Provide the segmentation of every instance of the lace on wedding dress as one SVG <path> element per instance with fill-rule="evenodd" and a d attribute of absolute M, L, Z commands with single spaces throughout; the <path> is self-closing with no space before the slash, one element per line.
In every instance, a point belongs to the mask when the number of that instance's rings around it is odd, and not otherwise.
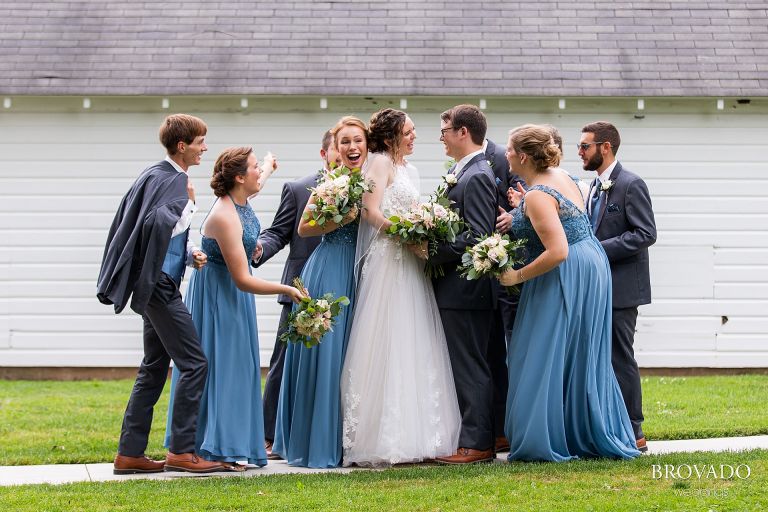
<path fill-rule="evenodd" d="M 454 453 L 461 426 L 458 406 L 450 363 L 441 321 L 431 284 L 423 274 L 423 262 L 385 233 L 377 233 L 369 247 L 359 275 L 357 302 L 360 308 L 355 311 L 341 382 L 343 421 L 342 442 L 344 453 L 344 465 L 383 466 L 404 462 L 414 462 Z M 380 208 L 385 217 L 403 213 L 419 200 L 419 194 L 410 179 L 408 165 L 395 167 L 393 181 L 384 192 Z"/>

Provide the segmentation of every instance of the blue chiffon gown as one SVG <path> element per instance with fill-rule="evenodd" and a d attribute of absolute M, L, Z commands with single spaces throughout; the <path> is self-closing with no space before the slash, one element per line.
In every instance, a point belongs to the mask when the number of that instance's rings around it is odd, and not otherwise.
<path fill-rule="evenodd" d="M 195 447 L 197 453 L 207 460 L 230 462 L 247 460 L 250 465 L 265 466 L 267 462 L 265 447 L 261 390 L 261 374 L 256 313 L 254 296 L 237 288 L 228 270 L 216 240 L 202 236 L 202 250 L 208 257 L 208 262 L 202 270 L 193 270 L 185 300 L 200 338 L 203 350 L 208 360 L 208 373 L 206 385 L 201 398 Z M 255 249 L 261 225 L 250 205 L 240 206 L 235 204 L 243 229 L 243 247 L 248 259 Z M 168 447 L 173 402 L 170 400 L 165 442 Z M 173 369 L 171 387 L 171 398 L 179 375 L 178 369 Z"/>
<path fill-rule="evenodd" d="M 350 299 L 350 304 L 342 309 L 332 330 L 323 337 L 320 344 L 308 349 L 302 344 L 290 344 L 287 348 L 279 398 L 273 451 L 287 461 L 289 465 L 314 468 L 332 468 L 340 465 L 342 456 L 342 428 L 340 383 L 343 363 L 350 331 L 355 288 L 354 275 L 355 252 L 358 223 L 353 222 L 323 236 L 322 241 L 309 258 L 302 272 L 301 277 L 311 296 L 315 298 L 330 293 L 337 297 L 344 295 Z"/>
<path fill-rule="evenodd" d="M 566 260 L 554 269 L 524 283 L 508 350 L 509 388 L 506 409 L 505 433 L 510 442 L 509 460 L 544 461 L 563 461 L 580 457 L 634 458 L 638 456 L 633 431 L 611 363 L 611 322 L 612 308 L 610 267 L 603 248 L 593 234 L 587 215 L 560 193 L 546 186 L 532 186 L 530 190 L 540 190 L 555 198 L 559 204 L 559 216 L 568 240 L 569 252 Z M 533 261 L 545 249 L 524 212 L 524 201 L 513 213 L 513 230 L 516 237 L 527 238 L 528 258 Z"/>

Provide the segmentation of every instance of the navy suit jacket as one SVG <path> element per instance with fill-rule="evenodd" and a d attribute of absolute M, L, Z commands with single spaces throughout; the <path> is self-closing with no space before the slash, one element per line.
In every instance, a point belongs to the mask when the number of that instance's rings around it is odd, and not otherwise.
<path fill-rule="evenodd" d="M 454 202 L 452 208 L 457 208 L 466 225 L 465 230 L 457 236 L 455 242 L 438 244 L 436 255 L 429 257 L 432 263 L 442 265 L 445 275 L 432 280 L 438 307 L 442 309 L 486 310 L 496 308 L 496 298 L 490 278 L 482 278 L 478 280 L 470 281 L 460 275 L 457 270 L 466 247 L 474 245 L 478 239 L 494 232 L 497 208 L 497 191 L 494 174 L 484 154 L 479 154 L 472 159 L 459 174 L 457 182 L 448 192 L 448 198 Z"/>
<path fill-rule="evenodd" d="M 595 234 L 607 254 L 611 269 L 613 284 L 613 308 L 634 307 L 651 302 L 651 293 L 648 248 L 655 243 L 657 234 L 650 196 L 645 182 L 637 175 L 628 171 L 618 161 L 609 178 L 614 183 L 608 191 L 597 220 Z"/>
<path fill-rule="evenodd" d="M 510 174 L 509 164 L 506 158 L 506 148 L 496 144 L 488 138 L 485 153 L 487 159 L 495 176 L 495 180 L 497 192 L 497 199 L 498 205 L 508 212 L 513 208 L 507 198 L 507 191 L 511 187 L 517 190 L 517 182 L 525 186 L 525 182 L 518 175 Z"/>
<path fill-rule="evenodd" d="M 170 241 L 172 232 L 189 199 L 187 189 L 188 178 L 186 173 L 180 173 L 167 161 L 163 160 L 145 169 L 123 198 L 114 218 L 108 234 L 97 284 L 97 298 L 104 304 L 114 304 L 115 313 L 121 313 L 132 294 L 130 308 L 142 315 L 160 277 L 162 266 Z"/>
<path fill-rule="evenodd" d="M 267 261 L 290 243 L 290 251 L 284 269 L 281 282 L 290 286 L 293 279 L 300 275 L 308 258 L 321 241 L 321 236 L 302 238 L 297 231 L 302 215 L 310 196 L 309 188 L 317 185 L 318 174 L 312 174 L 296 180 L 284 183 L 280 203 L 271 226 L 260 234 L 259 239 L 263 248 L 263 253 L 259 261 L 254 263 L 255 268 Z M 278 295 L 279 304 L 292 304 L 291 299 L 285 295 Z"/>

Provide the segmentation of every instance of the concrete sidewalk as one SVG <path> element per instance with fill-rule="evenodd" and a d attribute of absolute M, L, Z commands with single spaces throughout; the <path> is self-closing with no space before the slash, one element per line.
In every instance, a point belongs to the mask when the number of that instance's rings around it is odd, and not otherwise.
<path fill-rule="evenodd" d="M 138 479 L 167 480 L 183 478 L 230 477 L 245 478 L 249 477 L 288 474 L 336 473 L 341 474 L 360 469 L 356 468 L 313 469 L 290 467 L 283 461 L 270 461 L 265 468 L 251 468 L 241 473 L 227 472 L 197 475 L 188 473 L 174 472 L 128 475 L 112 475 L 112 463 L 88 464 L 71 464 L 28 466 L 10 466 L 0 467 L 0 486 L 49 483 L 56 484 L 79 482 L 123 481 Z M 648 441 L 648 454 L 678 453 L 706 451 L 710 452 L 737 451 L 756 449 L 768 449 L 768 435 L 759 436 L 669 441 Z M 506 459 L 506 454 L 499 454 L 496 463 L 503 463 Z"/>

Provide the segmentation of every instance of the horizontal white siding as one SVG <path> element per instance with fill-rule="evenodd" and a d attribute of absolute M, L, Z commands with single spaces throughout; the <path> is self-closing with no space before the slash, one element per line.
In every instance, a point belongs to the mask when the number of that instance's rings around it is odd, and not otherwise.
<path fill-rule="evenodd" d="M 581 125 L 597 119 L 611 119 L 620 129 L 623 142 L 618 156 L 626 167 L 644 177 L 650 189 L 660 236 L 651 253 L 654 304 L 642 307 L 637 329 L 636 353 L 642 367 L 768 367 L 768 177 L 765 160 L 768 117 L 747 112 L 711 113 L 708 102 L 674 101 L 638 120 L 620 101 L 594 101 L 590 109 L 554 111 L 549 100 L 531 100 L 522 107 L 512 102 L 489 109 L 489 136 L 504 145 L 508 128 L 527 122 L 549 122 L 559 127 L 565 139 L 565 167 L 587 178 L 575 156 Z M 49 112 L 0 112 L 0 297 L 0 366 L 135 366 L 141 358 L 141 319 L 129 311 L 117 316 L 95 299 L 95 285 L 106 232 L 121 197 L 143 167 L 164 157 L 162 147 L 156 142 L 158 125 L 167 112 L 130 113 L 132 99 L 125 99 L 125 112 L 65 112 L 54 98 Z M 212 100 L 210 109 L 198 113 L 209 125 L 209 150 L 200 166 L 191 169 L 201 211 L 193 223 L 193 239 L 213 198 L 207 183 L 216 155 L 228 145 L 253 145 L 259 155 L 270 149 L 278 156 L 280 168 L 253 203 L 264 228 L 270 225 L 284 181 L 311 173 L 319 166 L 319 140 L 340 115 L 357 112 L 365 120 L 375 108 L 298 113 L 290 99 L 275 100 L 270 113 L 226 113 Z M 428 106 L 411 112 L 419 136 L 412 160 L 421 172 L 423 192 L 434 189 L 446 159 L 439 141 L 439 112 L 457 102 L 432 99 Z M 268 363 L 280 310 L 273 296 L 256 297 L 262 364 Z M 256 272 L 261 277 L 279 281 L 286 250 Z"/>

